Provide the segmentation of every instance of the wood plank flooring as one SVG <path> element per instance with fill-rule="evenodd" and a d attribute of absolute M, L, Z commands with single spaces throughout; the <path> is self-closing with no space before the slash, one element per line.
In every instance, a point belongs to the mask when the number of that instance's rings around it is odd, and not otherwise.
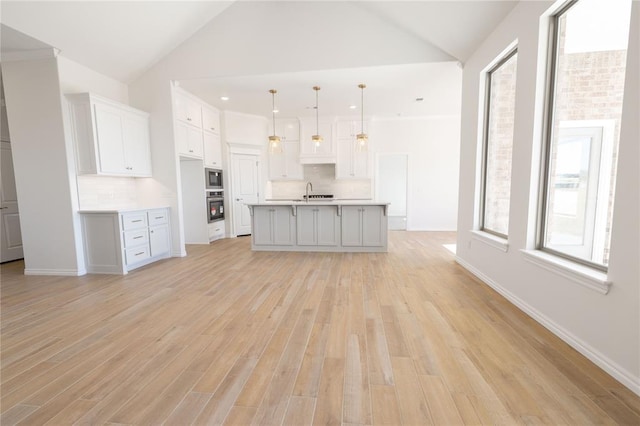
<path fill-rule="evenodd" d="M 249 238 L 221 240 L 206 246 L 189 246 L 187 258 L 170 259 L 142 268 L 126 276 L 42 277 L 22 276 L 23 262 L 1 265 L 0 423 L 4 425 L 121 424 L 227 424 L 444 425 L 467 424 L 640 424 L 640 399 L 455 263 L 452 254 L 441 245 L 456 242 L 454 233 L 390 232 L 389 253 L 366 254 L 251 252 Z"/>

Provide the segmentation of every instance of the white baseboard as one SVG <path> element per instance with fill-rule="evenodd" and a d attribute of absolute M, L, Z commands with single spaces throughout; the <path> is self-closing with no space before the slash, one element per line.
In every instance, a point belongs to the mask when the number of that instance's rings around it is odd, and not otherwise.
<path fill-rule="evenodd" d="M 53 276 L 79 276 L 86 275 L 87 273 L 86 269 L 82 269 L 78 270 L 74 269 L 50 269 L 24 268 L 24 275 L 30 275 Z"/>
<path fill-rule="evenodd" d="M 572 333 L 564 328 L 500 285 L 473 266 L 456 255 L 456 262 L 519 308 L 561 339 L 597 365 L 640 397 L 640 377 L 637 377 L 627 370 L 619 365 Z"/>

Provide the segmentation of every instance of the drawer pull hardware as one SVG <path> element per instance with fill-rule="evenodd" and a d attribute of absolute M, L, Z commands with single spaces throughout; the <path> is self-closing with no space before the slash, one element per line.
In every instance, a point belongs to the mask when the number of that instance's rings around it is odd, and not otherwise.
<path fill-rule="evenodd" d="M 162 219 L 165 217 L 161 216 L 158 216 L 160 217 L 155 217 L 156 221 L 158 219 Z"/>
<path fill-rule="evenodd" d="M 132 220 L 132 223 L 142 222 L 144 220 L 141 219 L 137 219 L 139 220 Z"/>
<path fill-rule="evenodd" d="M 135 256 L 143 255 L 145 253 L 143 252 L 138 252 L 140 253 L 136 253 Z"/>
<path fill-rule="evenodd" d="M 144 237 L 142 236 L 137 236 L 132 239 L 140 239 Z"/>

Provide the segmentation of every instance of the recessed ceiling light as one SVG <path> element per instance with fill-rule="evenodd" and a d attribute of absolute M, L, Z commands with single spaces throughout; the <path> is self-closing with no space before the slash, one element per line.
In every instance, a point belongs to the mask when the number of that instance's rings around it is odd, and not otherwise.
<path fill-rule="evenodd" d="M 229 99 L 230 98 L 226 96 L 222 96 L 219 98 L 223 101 L 228 101 Z"/>
<path fill-rule="evenodd" d="M 358 107 L 355 105 L 350 105 L 349 108 L 351 109 L 355 109 Z"/>
<path fill-rule="evenodd" d="M 272 110 L 273 113 L 277 113 L 280 111 L 277 109 Z"/>

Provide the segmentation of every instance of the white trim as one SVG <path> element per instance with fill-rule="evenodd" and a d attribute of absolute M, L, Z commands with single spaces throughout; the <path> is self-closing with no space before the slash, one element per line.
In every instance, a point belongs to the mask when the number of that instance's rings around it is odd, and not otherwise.
<path fill-rule="evenodd" d="M 607 280 L 606 273 L 570 261 L 539 250 L 530 250 L 522 249 L 521 251 L 525 260 L 549 271 L 553 272 L 588 288 L 606 295 L 611 288 L 612 282 Z"/>
<path fill-rule="evenodd" d="M 52 276 L 82 276 L 87 274 L 86 269 L 54 269 L 24 268 L 24 275 L 29 275 Z"/>
<path fill-rule="evenodd" d="M 61 50 L 52 47 L 50 48 L 34 49 L 28 50 L 12 51 L 2 52 L 2 62 L 11 62 L 24 61 L 46 59 L 52 59 L 57 57 Z"/>
<path fill-rule="evenodd" d="M 378 123 L 389 122 L 401 121 L 418 120 L 440 120 L 445 119 L 460 118 L 460 114 L 433 114 L 431 115 L 420 115 L 404 116 L 388 117 L 384 117 L 372 116 L 369 121 Z M 358 119 L 360 118 L 358 115 Z"/>
<path fill-rule="evenodd" d="M 640 377 L 636 376 L 585 342 L 580 338 L 564 328 L 548 317 L 497 283 L 480 271 L 456 255 L 456 262 L 486 284 L 496 291 L 521 310 L 579 352 L 629 389 L 640 397 Z"/>
<path fill-rule="evenodd" d="M 247 143 L 227 142 L 228 150 L 229 154 L 241 154 L 254 155 L 261 156 L 262 150 L 262 146 L 257 145 L 253 144 Z"/>
<path fill-rule="evenodd" d="M 479 230 L 471 230 L 470 232 L 473 239 L 477 240 L 497 249 L 504 252 L 507 252 L 509 247 L 508 240 L 498 236 Z"/>
<path fill-rule="evenodd" d="M 187 255 L 186 249 L 185 251 L 184 249 L 179 251 L 173 250 L 171 253 L 171 257 L 186 257 Z"/>

